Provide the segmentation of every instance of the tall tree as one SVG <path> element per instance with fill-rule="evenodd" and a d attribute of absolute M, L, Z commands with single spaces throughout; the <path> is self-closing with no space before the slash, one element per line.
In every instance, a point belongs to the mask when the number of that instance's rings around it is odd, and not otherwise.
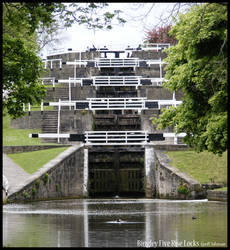
<path fill-rule="evenodd" d="M 169 80 L 164 82 L 164 87 L 174 91 L 181 89 L 184 93 L 183 102 L 180 106 L 164 110 L 158 119 L 154 119 L 152 123 L 157 123 L 159 128 L 164 128 L 168 126 L 175 126 L 175 133 L 186 132 L 187 136 L 184 138 L 184 142 L 199 152 L 205 150 L 218 154 L 222 154 L 227 148 L 227 101 L 228 97 L 227 92 L 227 9 L 226 5 L 215 3 L 207 3 L 197 6 L 193 6 L 187 14 L 181 14 L 178 21 L 170 32 L 178 41 L 177 45 L 171 47 L 167 52 L 168 57 L 165 59 L 168 63 L 165 69 L 166 73 L 165 78 Z"/>
<path fill-rule="evenodd" d="M 148 30 L 146 33 L 145 42 L 152 43 L 170 43 L 171 45 L 175 45 L 176 43 L 176 41 L 174 37 L 172 36 L 170 36 L 169 31 L 171 30 L 172 26 L 170 25 L 166 25 L 166 26 L 154 28 L 152 30 Z"/>
<path fill-rule="evenodd" d="M 39 44 L 39 33 L 45 30 L 46 38 L 53 33 L 60 22 L 64 23 L 64 27 L 69 27 L 75 23 L 85 25 L 90 29 L 106 29 L 108 30 L 112 28 L 112 22 L 115 18 L 121 25 L 126 21 L 120 17 L 120 10 L 114 10 L 113 14 L 107 11 L 101 12 L 109 4 L 105 3 L 72 3 L 68 4 L 48 2 L 3 2 L 3 91 L 3 108 L 13 119 L 24 115 L 23 108 L 23 103 L 39 104 L 45 95 L 45 89 L 41 84 L 39 78 L 43 70 L 43 65 L 41 59 L 38 55 L 39 50 L 41 49 L 42 43 Z"/>

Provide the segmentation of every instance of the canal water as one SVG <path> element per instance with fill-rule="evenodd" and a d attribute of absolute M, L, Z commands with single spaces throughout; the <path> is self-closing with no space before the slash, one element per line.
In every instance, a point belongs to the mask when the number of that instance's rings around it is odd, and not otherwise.
<path fill-rule="evenodd" d="M 227 203 L 219 202 L 213 202 L 205 200 L 184 201 L 170 200 L 146 199 L 73 199 L 72 200 L 50 201 L 35 202 L 24 204 L 8 204 L 3 206 L 3 245 L 10 247 L 166 247 L 227 247 Z"/>

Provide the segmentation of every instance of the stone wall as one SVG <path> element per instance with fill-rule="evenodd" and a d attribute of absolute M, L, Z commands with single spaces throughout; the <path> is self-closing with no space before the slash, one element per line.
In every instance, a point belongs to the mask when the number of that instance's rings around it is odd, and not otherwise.
<path fill-rule="evenodd" d="M 227 202 L 228 198 L 227 197 L 227 191 L 222 191 L 212 190 L 208 190 L 207 192 L 207 196 L 208 200 L 215 201 L 223 201 Z"/>
<path fill-rule="evenodd" d="M 191 199 L 204 198 L 205 195 L 202 189 L 201 184 L 184 173 L 175 168 L 170 165 L 170 160 L 167 155 L 162 152 L 164 151 L 155 150 L 155 170 L 154 168 L 155 176 L 155 183 L 156 189 L 155 187 L 156 192 L 155 196 L 158 198 L 177 199 Z M 179 189 L 184 190 L 184 191 L 179 192 Z M 189 194 L 185 194 L 187 189 L 188 193 Z"/>
<path fill-rule="evenodd" d="M 84 195 L 83 189 L 84 163 L 84 149 L 82 144 L 78 144 L 69 148 L 63 152 L 53 160 L 46 164 L 30 177 L 15 193 L 11 194 L 8 198 L 8 202 L 26 201 L 30 201 L 51 199 L 74 198 L 80 197 L 81 199 Z"/>
<path fill-rule="evenodd" d="M 53 148 L 62 147 L 65 145 L 30 145 L 26 146 L 3 146 L 3 153 L 8 154 L 13 154 L 17 153 L 30 152 L 35 151 L 48 149 Z"/>
<path fill-rule="evenodd" d="M 168 156 L 161 150 L 156 150 L 155 146 L 145 146 L 145 161 L 146 179 L 145 183 L 146 191 L 146 197 L 149 198 L 174 199 L 190 199 L 205 198 L 206 192 L 202 189 L 202 185 L 184 173 L 175 168 L 170 165 L 170 160 Z"/>
<path fill-rule="evenodd" d="M 61 111 L 60 119 L 61 117 L 60 128 L 60 133 L 84 133 L 84 132 L 92 129 L 93 119 L 93 115 L 92 111 L 80 110 L 75 110 L 77 111 L 71 110 L 63 110 L 64 111 Z"/>
<path fill-rule="evenodd" d="M 11 120 L 11 128 L 20 129 L 41 129 L 42 121 L 42 116 L 41 111 L 32 111 L 29 116 L 27 113 L 26 115 L 20 118 L 14 119 Z"/>

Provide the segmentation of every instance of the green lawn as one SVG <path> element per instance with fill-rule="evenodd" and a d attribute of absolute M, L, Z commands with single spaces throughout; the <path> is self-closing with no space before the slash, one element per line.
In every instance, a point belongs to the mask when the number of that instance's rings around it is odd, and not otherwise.
<path fill-rule="evenodd" d="M 3 116 L 3 146 L 9 146 L 36 145 L 54 145 L 54 143 L 41 143 L 41 139 L 37 138 L 29 138 L 29 134 L 32 133 L 41 133 L 41 130 L 39 129 L 15 129 L 10 127 L 10 118 L 7 114 L 6 116 Z"/>
<path fill-rule="evenodd" d="M 202 184 L 209 183 L 227 184 L 227 151 L 220 157 L 209 152 L 205 152 L 197 153 L 193 151 L 171 151 L 167 153 L 171 160 L 170 164 L 193 178 Z"/>
<path fill-rule="evenodd" d="M 8 154 L 8 158 L 9 157 L 16 163 L 21 167 L 28 173 L 31 174 L 35 172 L 45 164 L 57 156 L 62 152 L 68 148 L 69 147 L 63 147 L 59 148 L 54 148 L 50 149 L 42 150 L 37 151 L 20 153 L 14 154 Z"/>

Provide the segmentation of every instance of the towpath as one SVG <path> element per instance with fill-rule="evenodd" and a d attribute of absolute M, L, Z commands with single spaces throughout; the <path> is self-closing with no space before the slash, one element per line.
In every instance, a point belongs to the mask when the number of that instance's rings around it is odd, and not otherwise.
<path fill-rule="evenodd" d="M 31 175 L 27 173 L 18 165 L 5 154 L 3 154 L 3 176 L 4 174 L 8 181 L 9 190 L 8 188 L 8 195 L 12 194 L 17 188 L 19 186 L 27 180 Z"/>

